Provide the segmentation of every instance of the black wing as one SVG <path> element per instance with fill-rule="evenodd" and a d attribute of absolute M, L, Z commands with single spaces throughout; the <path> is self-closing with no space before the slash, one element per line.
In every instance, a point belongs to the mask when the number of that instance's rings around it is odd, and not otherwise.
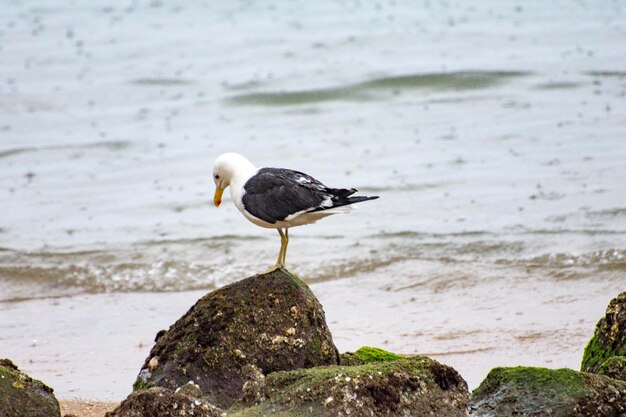
<path fill-rule="evenodd" d="M 378 197 L 348 197 L 357 191 L 353 189 L 339 189 L 329 188 L 311 176 L 294 170 L 275 168 L 263 168 L 247 181 L 244 187 L 244 193 L 242 200 L 245 209 L 256 217 L 270 223 L 283 220 L 294 213 L 325 210 L 330 208 L 367 200 Z"/>

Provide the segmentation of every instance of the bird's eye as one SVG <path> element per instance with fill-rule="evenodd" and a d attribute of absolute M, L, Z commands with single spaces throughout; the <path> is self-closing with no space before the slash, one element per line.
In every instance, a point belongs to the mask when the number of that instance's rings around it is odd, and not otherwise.
<path fill-rule="evenodd" d="M 219 180 L 219 178 L 220 178 L 218 174 L 217 174 L 213 177 L 217 180 Z"/>

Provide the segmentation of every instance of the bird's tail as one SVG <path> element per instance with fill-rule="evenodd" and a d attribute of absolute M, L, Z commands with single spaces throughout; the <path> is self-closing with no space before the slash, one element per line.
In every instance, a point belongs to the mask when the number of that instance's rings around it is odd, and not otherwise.
<path fill-rule="evenodd" d="M 357 189 L 353 188 L 349 189 L 345 189 L 327 188 L 326 191 L 335 196 L 341 198 L 346 198 L 353 194 L 357 192 Z"/>
<path fill-rule="evenodd" d="M 364 201 L 372 200 L 377 199 L 380 197 L 378 196 L 356 196 L 352 197 L 348 197 L 347 200 L 349 201 L 345 204 L 351 204 L 358 203 Z"/>
<path fill-rule="evenodd" d="M 377 196 L 358 196 L 348 197 L 357 191 L 356 189 L 337 189 L 338 193 L 335 193 L 332 199 L 332 206 L 324 207 L 320 207 L 313 211 L 328 211 L 334 213 L 349 212 L 352 204 L 375 199 L 380 198 Z M 346 195 L 341 192 L 347 192 L 350 193 Z"/>
<path fill-rule="evenodd" d="M 342 189 L 328 188 L 327 191 L 331 194 L 336 197 L 336 203 L 339 203 L 339 205 L 343 205 L 356 203 L 364 201 L 371 200 L 379 198 L 379 196 L 360 196 L 350 197 L 359 190 L 354 188 L 348 189 Z"/>

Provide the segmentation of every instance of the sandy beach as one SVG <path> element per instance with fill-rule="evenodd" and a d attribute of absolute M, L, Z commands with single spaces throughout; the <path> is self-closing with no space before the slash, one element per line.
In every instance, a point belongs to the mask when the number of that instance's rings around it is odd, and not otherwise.
<path fill-rule="evenodd" d="M 102 417 L 105 413 L 113 410 L 117 405 L 117 403 L 99 402 L 74 399 L 72 400 L 61 400 L 60 404 L 61 406 L 61 412 L 62 416 L 71 415 L 78 417 Z"/>

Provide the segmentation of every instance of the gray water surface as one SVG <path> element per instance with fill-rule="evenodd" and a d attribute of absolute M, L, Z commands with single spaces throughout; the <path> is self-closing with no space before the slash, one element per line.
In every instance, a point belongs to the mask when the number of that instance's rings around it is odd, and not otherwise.
<path fill-rule="evenodd" d="M 170 291 L 215 288 L 273 264 L 280 246 L 277 233 L 250 225 L 226 199 L 219 211 L 212 206 L 211 162 L 223 151 L 239 151 L 259 166 L 282 166 L 305 171 L 331 186 L 352 187 L 381 199 L 362 204 L 359 210 L 292 230 L 287 266 L 310 282 L 378 276 L 382 285 L 428 281 L 460 269 L 471 271 L 472 280 L 540 276 L 545 279 L 626 280 L 626 10 L 620 1 L 490 1 L 478 3 L 458 0 L 446 2 L 209 2 L 157 1 L 147 2 L 49 1 L 40 6 L 20 1 L 5 2 L 0 28 L 0 300 L 14 300 L 98 292 Z"/>

